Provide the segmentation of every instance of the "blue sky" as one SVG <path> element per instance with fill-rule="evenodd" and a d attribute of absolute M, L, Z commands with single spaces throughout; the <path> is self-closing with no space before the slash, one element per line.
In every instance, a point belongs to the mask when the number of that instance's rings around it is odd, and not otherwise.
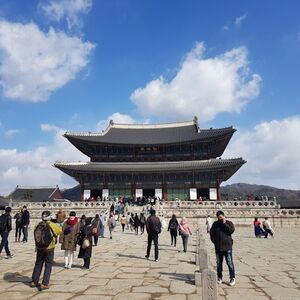
<path fill-rule="evenodd" d="M 56 185 L 63 187 L 71 186 L 76 183 L 51 166 L 57 160 L 88 160 L 60 136 L 65 130 L 78 131 L 97 131 L 106 127 L 109 119 L 122 123 L 150 123 L 191 120 L 194 115 L 198 115 L 200 128 L 233 126 L 238 129 L 223 157 L 242 157 L 249 162 L 227 183 L 242 182 L 271 185 L 284 188 L 299 189 L 300 161 L 299 148 L 300 112 L 300 38 L 299 1 L 280 2 L 266 1 L 180 1 L 173 0 L 157 1 L 46 0 L 42 1 L 0 0 L 0 194 L 7 194 L 17 185 Z"/>

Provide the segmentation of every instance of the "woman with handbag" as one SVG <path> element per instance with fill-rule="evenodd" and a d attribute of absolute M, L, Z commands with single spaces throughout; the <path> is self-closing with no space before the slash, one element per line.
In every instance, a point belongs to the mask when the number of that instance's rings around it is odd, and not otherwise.
<path fill-rule="evenodd" d="M 62 227 L 62 233 L 60 236 L 59 242 L 61 243 L 61 249 L 66 251 L 64 253 L 65 268 L 71 269 L 70 268 L 72 267 L 74 256 L 74 252 L 76 249 L 76 243 L 80 228 L 79 222 L 77 217 L 75 211 L 71 211 L 69 215 L 69 217 L 64 223 Z"/>
<path fill-rule="evenodd" d="M 94 246 L 97 246 L 98 240 L 101 230 L 102 224 L 101 220 L 98 213 L 97 215 L 96 213 L 94 220 L 92 222 L 92 231 L 94 242 Z"/>
<path fill-rule="evenodd" d="M 78 253 L 78 258 L 83 258 L 84 262 L 83 269 L 89 269 L 90 265 L 90 259 L 92 255 L 92 217 L 89 217 L 85 219 L 85 224 L 81 229 L 79 235 L 78 243 L 80 246 L 79 255 Z"/>

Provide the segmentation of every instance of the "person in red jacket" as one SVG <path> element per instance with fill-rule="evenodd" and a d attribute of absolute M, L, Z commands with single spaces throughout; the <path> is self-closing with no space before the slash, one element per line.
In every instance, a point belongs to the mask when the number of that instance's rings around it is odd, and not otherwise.
<path fill-rule="evenodd" d="M 235 228 L 232 222 L 226 219 L 223 211 L 217 211 L 216 215 L 218 220 L 214 222 L 210 231 L 210 237 L 215 246 L 216 257 L 217 263 L 217 268 L 218 284 L 222 283 L 223 258 L 225 257 L 226 262 L 229 270 L 230 280 L 229 285 L 234 287 L 235 283 L 235 268 L 233 262 L 232 254 L 232 250 L 233 240 L 231 236 L 235 229 Z"/>

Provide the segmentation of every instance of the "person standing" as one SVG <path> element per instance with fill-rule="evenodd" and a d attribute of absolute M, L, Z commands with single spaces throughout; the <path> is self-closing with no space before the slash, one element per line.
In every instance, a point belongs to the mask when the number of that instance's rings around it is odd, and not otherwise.
<path fill-rule="evenodd" d="M 209 214 L 206 219 L 206 227 L 207 233 L 210 233 L 210 230 L 212 226 L 213 222 Z"/>
<path fill-rule="evenodd" d="M 140 221 L 137 213 L 135 213 L 134 220 L 134 227 L 136 236 L 138 234 L 138 230 L 140 225 Z"/>
<path fill-rule="evenodd" d="M 100 236 L 102 238 L 104 238 L 105 231 L 106 217 L 104 213 L 102 211 L 100 214 L 100 219 L 102 223 L 103 226 L 101 228 L 99 237 Z"/>
<path fill-rule="evenodd" d="M 263 229 L 261 227 L 261 223 L 258 219 L 256 216 L 253 222 L 254 228 L 255 237 L 257 238 L 261 238 L 260 237 L 265 235 L 265 233 Z"/>
<path fill-rule="evenodd" d="M 15 223 L 15 242 L 20 242 L 21 235 L 22 229 L 22 211 L 20 208 L 19 211 L 14 215 Z"/>
<path fill-rule="evenodd" d="M 144 213 L 140 213 L 140 225 L 141 235 L 143 234 L 145 229 L 146 219 Z"/>
<path fill-rule="evenodd" d="M 125 226 L 127 223 L 127 219 L 125 215 L 123 214 L 121 218 L 121 221 L 122 231 L 124 234 Z"/>
<path fill-rule="evenodd" d="M 28 240 L 28 229 L 30 222 L 30 214 L 28 210 L 27 211 L 27 206 L 24 205 L 22 211 L 22 225 L 23 239 L 23 243 L 26 243 Z"/>
<path fill-rule="evenodd" d="M 78 256 L 78 258 L 82 258 L 84 261 L 83 269 L 89 269 L 90 267 L 90 261 L 92 254 L 92 219 L 93 218 L 89 217 L 85 219 L 85 224 L 81 229 L 79 235 L 79 242 L 80 248 Z"/>
<path fill-rule="evenodd" d="M 268 221 L 268 217 L 265 217 L 265 220 L 263 222 L 263 227 L 265 230 L 265 238 L 269 237 L 268 236 L 269 233 L 272 237 L 273 239 L 274 237 L 274 232 L 273 227 L 272 229 L 269 219 Z"/>
<path fill-rule="evenodd" d="M 8 258 L 12 258 L 13 255 L 11 253 L 9 248 L 8 237 L 10 232 L 12 228 L 12 218 L 10 214 L 11 212 L 11 207 L 6 207 L 5 209 L 5 213 L 0 216 L 0 233 L 1 237 L 0 250 L 0 258 L 2 258 L 1 254 L 4 247 L 7 257 Z"/>
<path fill-rule="evenodd" d="M 192 231 L 190 225 L 188 223 L 187 219 L 184 217 L 183 217 L 178 227 L 178 229 L 182 238 L 183 246 L 183 251 L 186 252 L 187 252 L 187 248 L 189 235 L 192 235 Z"/>
<path fill-rule="evenodd" d="M 92 222 L 92 230 L 94 242 L 94 246 L 97 246 L 99 237 L 101 230 L 101 229 L 103 225 L 100 218 L 99 214 L 96 214 L 95 217 Z"/>
<path fill-rule="evenodd" d="M 64 255 L 65 268 L 66 268 L 70 269 L 72 266 L 74 258 L 74 252 L 76 249 L 76 244 L 78 236 L 80 229 L 80 225 L 77 217 L 75 211 L 71 211 L 69 215 L 69 217 L 64 223 L 62 229 L 62 233 L 60 236 L 61 250 L 65 250 Z"/>
<path fill-rule="evenodd" d="M 177 237 L 178 228 L 179 224 L 175 214 L 173 214 L 169 222 L 168 227 L 168 231 L 170 232 L 171 240 L 171 247 L 173 244 L 175 248 L 176 247 L 176 243 Z"/>
<path fill-rule="evenodd" d="M 158 240 L 158 236 L 160 232 L 161 234 L 161 224 L 160 219 L 154 214 L 156 213 L 154 209 L 150 209 L 150 215 L 147 220 L 146 223 L 146 229 L 148 234 L 147 247 L 146 258 L 149 259 L 151 248 L 152 240 L 154 243 L 155 261 L 158 261 L 159 257 Z"/>
<path fill-rule="evenodd" d="M 226 219 L 223 211 L 217 211 L 216 215 L 218 220 L 214 222 L 210 231 L 210 237 L 215 247 L 217 270 L 218 284 L 222 283 L 223 260 L 224 256 L 229 270 L 230 281 L 229 285 L 234 287 L 235 283 L 235 269 L 233 261 L 232 250 L 233 240 L 231 236 L 235 230 L 235 228 L 232 222 Z"/>
<path fill-rule="evenodd" d="M 36 243 L 36 259 L 35 264 L 32 275 L 32 280 L 30 286 L 32 288 L 36 287 L 40 290 L 44 290 L 49 289 L 49 285 L 52 268 L 54 256 L 54 251 L 57 240 L 57 236 L 61 234 L 62 229 L 58 224 L 51 221 L 51 211 L 42 211 L 42 221 L 36 227 L 34 232 Z M 45 231 L 47 229 L 50 235 L 50 239 L 49 244 L 43 247 L 37 245 L 37 237 L 44 242 L 44 236 L 41 236 Z M 44 273 L 42 283 L 40 286 L 39 281 L 42 270 L 44 264 Z M 43 230 L 38 228 L 45 228 Z"/>

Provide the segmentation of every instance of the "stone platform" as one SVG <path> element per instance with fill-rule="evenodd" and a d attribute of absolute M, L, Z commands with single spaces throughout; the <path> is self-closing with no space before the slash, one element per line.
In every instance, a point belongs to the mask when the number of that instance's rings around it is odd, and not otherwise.
<path fill-rule="evenodd" d="M 10 236 L 10 247 L 15 256 L 11 259 L 1 259 L 0 264 L 0 300 L 35 299 L 116 299 L 157 299 L 188 300 L 201 299 L 201 287 L 195 287 L 194 283 L 195 259 L 194 248 L 195 241 L 190 241 L 187 253 L 179 252 L 182 248 L 182 243 L 180 238 L 176 248 L 170 246 L 169 234 L 164 230 L 159 239 L 160 251 L 160 259 L 157 263 L 153 259 L 153 248 L 152 256 L 149 261 L 144 258 L 146 246 L 146 235 L 137 235 L 127 230 L 124 234 L 118 226 L 111 241 L 109 238 L 100 239 L 98 246 L 94 247 L 90 270 L 81 270 L 82 260 L 76 258 L 72 269 L 63 269 L 63 252 L 58 244 L 55 255 L 55 264 L 50 282 L 51 286 L 49 290 L 41 292 L 29 287 L 35 256 L 32 230 L 30 233 L 30 241 L 26 244 L 13 242 L 13 231 Z M 234 260 L 236 265 L 237 279 L 237 285 L 233 287 L 223 284 L 218 287 L 219 299 L 233 300 L 238 299 L 262 299 L 300 299 L 300 242 L 297 238 L 299 229 L 277 229 L 275 239 L 257 239 L 253 237 L 253 229 L 249 228 L 237 228 L 234 238 Z M 207 241 L 208 248 L 211 258 L 211 264 L 215 267 L 215 260 L 212 245 Z M 227 268 L 224 264 L 224 279 L 228 281 L 228 273 Z"/>

